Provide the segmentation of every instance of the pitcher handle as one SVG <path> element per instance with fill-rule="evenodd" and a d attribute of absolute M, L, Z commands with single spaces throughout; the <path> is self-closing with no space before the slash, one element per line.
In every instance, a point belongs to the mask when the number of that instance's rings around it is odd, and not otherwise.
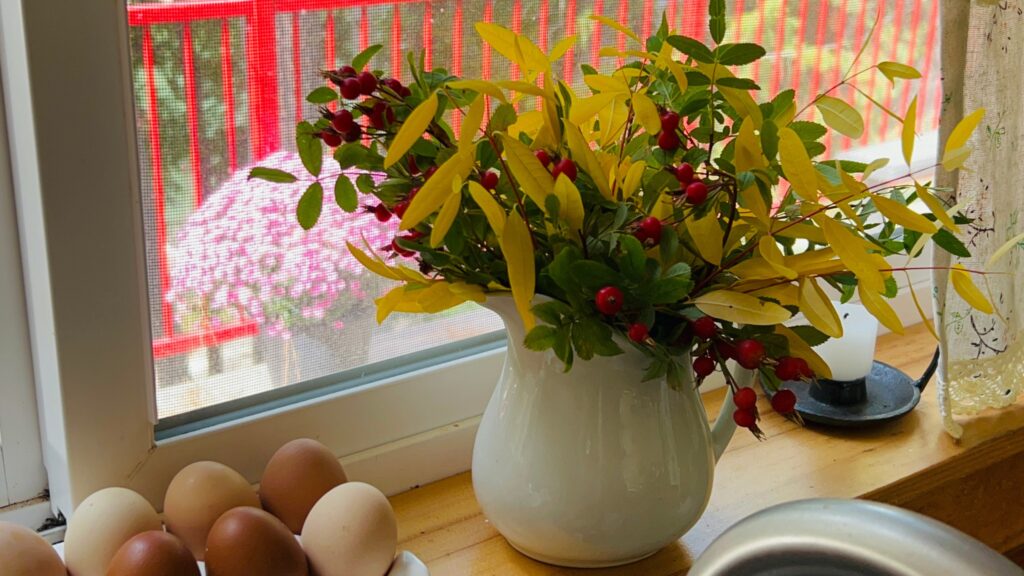
<path fill-rule="evenodd" d="M 717 462 L 727 447 L 734 434 L 736 427 L 732 414 L 735 409 L 731 387 L 727 388 L 727 392 L 717 419 L 712 427 L 711 438 L 714 450 L 715 460 Z M 735 373 L 736 384 L 741 388 L 750 386 L 754 375 L 754 371 L 740 368 Z"/>

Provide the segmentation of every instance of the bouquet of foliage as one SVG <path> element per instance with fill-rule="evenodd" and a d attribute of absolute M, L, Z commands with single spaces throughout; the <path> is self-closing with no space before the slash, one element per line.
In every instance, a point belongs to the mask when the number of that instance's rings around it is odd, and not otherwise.
<path fill-rule="evenodd" d="M 673 32 L 666 22 L 647 40 L 606 17 L 591 16 L 633 42 L 630 49 L 603 48 L 600 55 L 626 61 L 609 75 L 583 66 L 587 94 L 579 94 L 554 74 L 552 65 L 574 42 L 568 37 L 546 54 L 528 39 L 492 23 L 475 24 L 482 39 L 519 68 L 519 80 L 459 79 L 440 69 L 427 70 L 410 55 L 412 82 L 407 86 L 379 72 L 363 70 L 377 48 L 362 53 L 350 65 L 323 74 L 335 86 L 314 89 L 308 100 L 324 105 L 319 119 L 299 124 L 297 146 L 310 174 L 319 176 L 325 143 L 341 167 L 385 173 L 382 181 L 337 179 L 333 194 L 342 210 L 357 210 L 357 193 L 373 198 L 363 209 L 400 218 L 400 233 L 383 248 L 354 239 L 348 249 L 367 269 L 402 283 L 377 301 L 379 321 L 394 311 L 432 313 L 468 301 L 483 301 L 489 293 L 510 292 L 527 329 L 526 347 L 553 351 L 569 370 L 574 360 L 620 354 L 623 346 L 635 346 L 651 359 L 646 379 L 664 378 L 677 387 L 692 370 L 699 381 L 720 367 L 735 392 L 738 424 L 757 430 L 753 389 L 738 390 L 725 364 L 728 359 L 760 373 L 764 385 L 775 390 L 781 381 L 829 375 L 829 369 L 811 347 L 842 333 L 842 323 L 823 287 L 832 286 L 847 300 L 855 295 L 883 324 L 899 333 L 903 326 L 886 300 L 896 295 L 896 271 L 885 257 L 900 253 L 915 255 L 930 241 L 957 254 L 967 252 L 951 232 L 968 220 L 942 204 L 929 184 L 913 177 L 873 184 L 867 179 L 888 160 L 864 163 L 824 158 L 822 139 L 830 129 L 856 139 L 864 130 L 863 118 L 851 105 L 829 94 L 869 73 L 881 73 L 894 82 L 921 77 L 913 67 L 889 61 L 857 69 L 860 54 L 838 84 L 806 104 L 795 102 L 792 89 L 755 101 L 759 86 L 733 71 L 766 55 L 756 43 L 725 43 L 725 0 L 709 2 L 711 46 Z M 960 168 L 971 152 L 968 140 L 983 113 L 969 115 L 950 135 L 941 164 L 946 171 Z M 320 214 L 323 190 L 319 181 L 308 186 L 298 203 L 298 223 L 310 229 Z M 915 148 L 916 98 L 902 115 L 870 101 L 903 123 L 903 155 L 908 167 Z M 954 268 L 953 286 L 974 306 L 989 305 L 964 269 Z M 258 168 L 251 176 L 291 182 L 293 175 Z M 795 398 L 777 393 L 772 402 L 781 413 L 792 411 Z M 784 325 L 799 312 L 808 325 Z M 535 293 L 551 298 L 533 307 Z M 925 213 L 907 207 L 919 200 Z"/>

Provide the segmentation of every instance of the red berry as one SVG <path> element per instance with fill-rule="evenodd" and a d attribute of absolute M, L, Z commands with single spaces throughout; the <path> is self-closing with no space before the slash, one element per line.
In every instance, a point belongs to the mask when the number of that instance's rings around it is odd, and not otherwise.
<path fill-rule="evenodd" d="M 787 381 L 797 380 L 801 377 L 800 362 L 798 358 L 786 356 L 778 359 L 778 362 L 775 368 L 775 374 L 780 380 Z"/>
<path fill-rule="evenodd" d="M 336 147 L 340 145 L 342 141 L 342 137 L 338 133 L 329 130 L 325 130 L 320 133 L 320 137 L 324 143 L 331 147 Z"/>
<path fill-rule="evenodd" d="M 797 398 L 794 392 L 788 389 L 780 389 L 772 396 L 771 401 L 772 408 L 777 412 L 781 414 L 791 414 L 796 408 Z"/>
<path fill-rule="evenodd" d="M 354 77 L 358 74 L 355 68 L 349 65 L 344 65 L 338 69 L 337 74 L 343 78 Z"/>
<path fill-rule="evenodd" d="M 745 428 L 753 428 L 756 424 L 756 413 L 752 410 L 737 409 L 733 414 L 733 418 L 736 425 Z"/>
<path fill-rule="evenodd" d="M 392 214 L 385 205 L 381 203 L 372 208 L 374 215 L 378 221 L 382 222 L 386 222 L 392 218 Z"/>
<path fill-rule="evenodd" d="M 391 247 L 393 251 L 401 256 L 406 257 L 412 257 L 415 253 L 402 247 L 398 243 L 398 239 L 397 237 L 391 242 Z"/>
<path fill-rule="evenodd" d="M 533 152 L 538 161 L 546 168 L 551 164 L 551 158 L 547 151 L 542 149 L 539 149 Z"/>
<path fill-rule="evenodd" d="M 437 171 L 437 167 L 435 166 L 430 166 L 423 172 L 423 176 L 424 180 L 428 179 Z"/>
<path fill-rule="evenodd" d="M 686 188 L 685 193 L 687 202 L 694 205 L 698 205 L 702 203 L 707 199 L 708 193 L 707 186 L 702 182 L 697 181 L 689 184 Z"/>
<path fill-rule="evenodd" d="M 642 323 L 634 323 L 629 326 L 628 331 L 628 336 L 631 341 L 638 343 L 644 343 L 648 336 L 649 331 L 647 326 Z"/>
<path fill-rule="evenodd" d="M 675 171 L 675 176 L 682 186 L 687 186 L 694 180 L 694 169 L 692 165 L 684 162 L 677 167 Z"/>
<path fill-rule="evenodd" d="M 340 91 L 343 98 L 350 100 L 357 99 L 361 93 L 361 85 L 358 79 L 350 77 L 345 79 L 340 86 Z"/>
<path fill-rule="evenodd" d="M 737 351 L 735 345 L 727 341 L 722 340 L 715 343 L 716 351 L 722 360 L 736 358 Z"/>
<path fill-rule="evenodd" d="M 552 175 L 556 180 L 559 174 L 564 174 L 571 181 L 575 181 L 578 175 L 577 169 L 575 164 L 570 158 L 563 158 L 556 163 L 552 171 Z"/>
<path fill-rule="evenodd" d="M 355 142 L 359 140 L 362 136 L 362 129 L 358 124 L 353 122 L 349 128 L 344 134 L 344 140 L 347 142 Z"/>
<path fill-rule="evenodd" d="M 339 133 L 344 134 L 350 129 L 354 122 L 352 113 L 348 109 L 343 109 L 336 112 L 331 119 L 331 124 Z"/>
<path fill-rule="evenodd" d="M 703 379 L 715 371 L 715 362 L 710 356 L 700 356 L 693 361 L 693 368 L 694 372 L 698 379 Z"/>
<path fill-rule="evenodd" d="M 361 87 L 361 93 L 364 95 L 370 95 L 375 91 L 378 85 L 378 79 L 372 72 L 364 71 L 357 76 Z"/>
<path fill-rule="evenodd" d="M 404 87 L 400 81 L 394 78 L 385 78 L 381 80 L 380 79 L 380 83 L 396 94 L 400 96 Z"/>
<path fill-rule="evenodd" d="M 743 368 L 750 369 L 757 369 L 765 358 L 765 348 L 759 341 L 751 339 L 740 340 L 736 345 L 736 360 Z"/>
<path fill-rule="evenodd" d="M 660 119 L 661 121 L 661 126 L 663 131 L 671 131 L 673 132 L 679 127 L 680 117 L 678 113 L 671 111 L 667 111 L 661 115 Z"/>
<path fill-rule="evenodd" d="M 737 390 L 733 397 L 733 401 L 736 407 L 741 410 L 753 410 L 756 405 L 757 399 L 757 395 L 753 388 L 749 387 L 744 387 Z"/>
<path fill-rule="evenodd" d="M 383 101 L 377 101 L 368 115 L 371 125 L 375 128 L 380 129 L 384 129 L 395 121 L 395 111 Z"/>
<path fill-rule="evenodd" d="M 410 174 L 415 175 L 420 173 L 420 170 L 416 161 L 415 158 L 411 156 L 408 165 Z"/>
<path fill-rule="evenodd" d="M 714 319 L 708 316 L 703 316 L 693 321 L 694 334 L 698 337 L 704 340 L 711 340 L 717 333 L 717 326 Z M 719 354 L 721 355 L 721 350 L 719 350 Z"/>
<path fill-rule="evenodd" d="M 498 173 L 492 170 L 486 170 L 481 177 L 480 182 L 483 187 L 488 190 L 494 190 L 498 185 L 499 181 L 499 177 Z"/>
<path fill-rule="evenodd" d="M 659 134 L 657 142 L 659 147 L 663 150 L 671 152 L 679 148 L 680 144 L 680 140 L 677 134 L 673 131 L 663 131 Z"/>
<path fill-rule="evenodd" d="M 408 208 L 410 203 L 408 200 L 404 200 L 397 203 L 392 207 L 392 211 L 397 217 L 402 218 L 404 214 Z"/>
<path fill-rule="evenodd" d="M 407 200 L 410 201 L 417 195 L 420 190 L 420 187 L 412 187 L 414 188 L 410 189 L 407 195 Z"/>
<path fill-rule="evenodd" d="M 810 367 L 806 360 L 799 358 L 795 359 L 798 371 L 800 376 L 804 378 L 812 379 L 816 376 L 814 372 Z"/>
<path fill-rule="evenodd" d="M 660 243 L 662 232 L 662 223 L 658 218 L 652 216 L 642 219 L 638 224 L 634 236 L 643 243 L 649 240 L 654 244 Z"/>
<path fill-rule="evenodd" d="M 595 305 L 600 312 L 608 316 L 612 316 L 618 313 L 622 309 L 624 302 L 624 296 L 622 292 L 618 287 L 612 286 L 606 286 L 597 291 L 595 298 Z"/>

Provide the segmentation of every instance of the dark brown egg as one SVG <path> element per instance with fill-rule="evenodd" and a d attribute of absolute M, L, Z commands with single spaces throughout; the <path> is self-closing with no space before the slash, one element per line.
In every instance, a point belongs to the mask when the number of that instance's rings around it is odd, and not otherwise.
<path fill-rule="evenodd" d="M 275 453 L 266 466 L 259 490 L 262 507 L 277 517 L 295 534 L 299 534 L 309 512 L 320 498 L 330 490 L 347 481 L 346 474 L 335 456 L 326 446 L 312 439 L 298 439 L 285 444 Z"/>
<path fill-rule="evenodd" d="M 107 576 L 199 576 L 200 572 L 196 560 L 185 544 L 178 537 L 163 531 L 148 531 L 135 536 L 123 544 L 112 559 L 107 572 Z"/>
<path fill-rule="evenodd" d="M 239 507 L 229 511 L 219 518 L 209 532 L 205 559 L 207 576 L 305 576 L 309 575 L 306 557 L 298 541 L 282 522 L 267 512 L 252 507 Z"/>

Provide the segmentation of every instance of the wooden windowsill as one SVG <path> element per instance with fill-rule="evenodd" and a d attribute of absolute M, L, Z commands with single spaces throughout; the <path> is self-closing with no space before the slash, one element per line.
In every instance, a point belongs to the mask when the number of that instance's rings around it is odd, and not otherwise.
<path fill-rule="evenodd" d="M 474 497 L 469 472 L 392 497 L 399 524 L 399 547 L 416 553 L 436 575 L 540 575 L 581 573 L 662 576 L 684 574 L 692 562 L 722 531 L 752 513 L 781 502 L 814 497 L 864 498 L 898 505 L 940 519 L 974 536 L 1005 554 L 1024 547 L 1024 487 L 1024 405 L 973 418 L 966 428 L 964 439 L 957 445 L 942 429 L 933 385 L 927 389 L 920 405 L 909 415 L 893 423 L 864 431 L 800 428 L 761 406 L 762 427 L 769 439 L 762 443 L 740 430 L 718 465 L 712 499 L 700 522 L 679 541 L 642 562 L 619 568 L 594 571 L 572 571 L 535 562 L 514 551 L 484 518 Z M 879 339 L 877 357 L 915 377 L 923 372 L 933 353 L 935 343 L 921 325 L 909 329 L 904 336 L 887 335 Z M 723 390 L 704 395 L 709 415 L 718 412 Z"/>

